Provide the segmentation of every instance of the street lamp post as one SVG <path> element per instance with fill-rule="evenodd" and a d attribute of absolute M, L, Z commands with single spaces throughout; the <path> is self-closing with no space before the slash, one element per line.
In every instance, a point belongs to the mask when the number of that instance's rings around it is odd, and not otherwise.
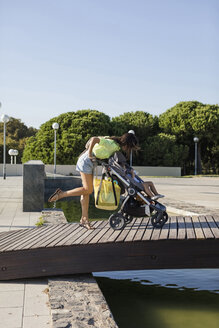
<path fill-rule="evenodd" d="M 16 157 L 18 154 L 18 150 L 14 150 L 14 164 L 16 164 Z"/>
<path fill-rule="evenodd" d="M 133 156 L 132 151 L 131 149 L 130 156 L 130 166 L 132 166 Z M 135 135 L 135 134 L 134 130 L 129 130 L 128 133 L 131 133 Z"/>
<path fill-rule="evenodd" d="M 52 127 L 54 130 L 54 176 L 56 173 L 56 134 L 59 127 L 59 124 L 58 123 L 54 123 L 53 122 Z"/>
<path fill-rule="evenodd" d="M 11 164 L 13 164 L 13 162 L 14 150 L 12 149 L 11 148 L 8 152 L 8 153 L 11 157 Z"/>
<path fill-rule="evenodd" d="M 6 179 L 6 124 L 9 120 L 9 117 L 7 115 L 3 114 L 1 117 L 1 120 L 4 124 L 4 143 L 3 158 L 3 179 Z"/>
<path fill-rule="evenodd" d="M 198 153 L 197 149 L 198 151 L 197 146 L 199 141 L 198 137 L 194 137 L 193 140 L 195 144 L 195 173 L 193 174 L 197 175 L 197 171 L 198 161 Z"/>

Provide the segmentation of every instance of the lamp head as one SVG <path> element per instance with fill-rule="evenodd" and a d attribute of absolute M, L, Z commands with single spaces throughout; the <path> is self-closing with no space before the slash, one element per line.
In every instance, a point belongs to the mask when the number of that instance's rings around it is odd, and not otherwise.
<path fill-rule="evenodd" d="M 9 155 L 12 156 L 14 155 L 14 150 L 12 149 L 11 148 L 8 152 Z"/>
<path fill-rule="evenodd" d="M 52 124 L 52 128 L 55 130 L 58 130 L 59 128 L 59 124 L 55 122 L 55 123 Z"/>
<path fill-rule="evenodd" d="M 10 119 L 8 115 L 4 114 L 2 114 L 1 117 L 1 121 L 4 123 L 8 123 Z"/>
<path fill-rule="evenodd" d="M 196 144 L 197 143 L 199 142 L 199 138 L 198 137 L 194 137 L 193 140 Z"/>

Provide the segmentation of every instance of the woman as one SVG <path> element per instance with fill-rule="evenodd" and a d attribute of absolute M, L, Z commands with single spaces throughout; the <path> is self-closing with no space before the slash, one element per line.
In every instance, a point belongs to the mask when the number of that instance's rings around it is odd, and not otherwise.
<path fill-rule="evenodd" d="M 104 159 L 108 158 L 121 149 L 123 151 L 129 156 L 131 150 L 139 150 L 138 143 L 136 136 L 132 133 L 126 133 L 119 137 L 92 137 L 89 143 L 88 149 L 80 155 L 76 165 L 76 170 L 80 172 L 81 177 L 82 181 L 82 187 L 81 187 L 66 191 L 62 191 L 61 189 L 57 189 L 53 195 L 49 198 L 48 202 L 53 202 L 66 197 L 81 196 L 80 201 L 81 202 L 82 214 L 80 222 L 80 225 L 90 230 L 92 228 L 90 224 L 88 216 L 89 200 L 89 196 L 93 191 L 93 169 L 94 165 L 93 162 L 96 157 L 100 159 Z"/>

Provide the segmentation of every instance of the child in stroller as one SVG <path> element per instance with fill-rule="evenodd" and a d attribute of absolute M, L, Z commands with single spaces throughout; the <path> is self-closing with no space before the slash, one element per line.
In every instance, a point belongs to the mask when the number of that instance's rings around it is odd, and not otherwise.
<path fill-rule="evenodd" d="M 125 158 L 121 152 L 116 152 L 113 156 L 109 158 L 108 163 L 104 161 L 100 161 L 106 172 L 113 180 L 117 180 L 121 188 L 121 193 L 126 195 L 125 196 L 119 211 L 116 213 L 114 213 L 110 216 L 109 221 L 110 226 L 115 230 L 124 228 L 126 224 L 132 221 L 133 217 L 139 217 L 150 216 L 152 225 L 156 228 L 161 228 L 165 223 L 168 219 L 168 215 L 166 212 L 166 207 L 157 201 L 158 197 L 153 199 L 148 196 L 143 184 L 144 181 L 136 175 L 134 177 L 132 173 L 133 169 L 126 162 Z"/>

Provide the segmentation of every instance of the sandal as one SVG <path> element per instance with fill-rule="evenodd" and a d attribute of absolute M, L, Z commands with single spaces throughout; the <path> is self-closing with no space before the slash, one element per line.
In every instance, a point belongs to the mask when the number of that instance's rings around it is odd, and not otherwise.
<path fill-rule="evenodd" d="M 79 225 L 81 227 L 83 227 L 87 229 L 88 230 L 92 230 L 95 228 L 93 227 L 92 227 L 89 221 L 84 221 L 83 223 L 83 220 L 80 220 Z"/>
<path fill-rule="evenodd" d="M 58 201 L 59 197 L 59 196 L 62 191 L 59 187 L 53 194 L 49 197 L 48 202 L 53 202 Z"/>

